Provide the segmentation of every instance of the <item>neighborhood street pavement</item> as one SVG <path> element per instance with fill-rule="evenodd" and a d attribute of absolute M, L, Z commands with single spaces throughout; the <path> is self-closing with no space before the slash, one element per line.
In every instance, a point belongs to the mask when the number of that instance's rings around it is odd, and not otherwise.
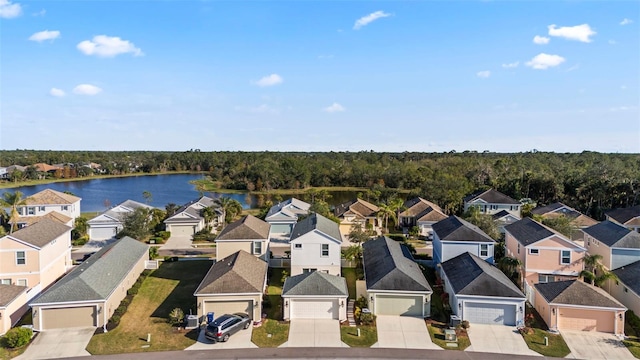
<path fill-rule="evenodd" d="M 518 332 L 517 327 L 500 325 L 476 324 L 472 324 L 468 330 L 468 334 L 471 345 L 465 350 L 475 352 L 497 353 L 539 356 L 543 356 L 529 348 L 521 334 Z"/>
<path fill-rule="evenodd" d="M 376 325 L 378 337 L 378 342 L 371 347 L 386 348 L 425 349 L 438 350 L 443 350 L 439 346 L 435 345 L 431 340 L 425 321 L 421 318 L 402 316 L 380 315 L 376 317 Z"/>
<path fill-rule="evenodd" d="M 592 331 L 560 331 L 571 352 L 569 357 L 578 359 L 613 360 L 635 359 L 626 347 L 615 335 L 611 334 Z"/>
<path fill-rule="evenodd" d="M 290 328 L 288 341 L 279 347 L 349 347 L 341 341 L 340 326 L 338 320 L 322 319 L 295 319 L 290 321 Z"/>
<path fill-rule="evenodd" d="M 87 327 L 83 328 L 74 328 L 50 330 L 43 332 L 39 332 L 23 354 L 15 358 L 15 360 L 29 360 L 42 359 L 63 358 L 83 356 L 88 356 L 90 355 L 85 349 L 89 342 L 95 331 L 95 327 Z"/>
<path fill-rule="evenodd" d="M 205 327 L 203 326 L 200 332 L 196 343 L 185 349 L 186 350 L 205 350 L 228 349 L 258 348 L 251 340 L 253 327 L 241 330 L 231 336 L 227 342 L 217 342 L 215 343 L 205 338 Z"/>

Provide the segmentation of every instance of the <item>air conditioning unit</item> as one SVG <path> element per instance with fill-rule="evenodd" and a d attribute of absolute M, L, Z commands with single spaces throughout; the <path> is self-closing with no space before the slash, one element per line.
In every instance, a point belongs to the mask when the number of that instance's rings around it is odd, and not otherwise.
<path fill-rule="evenodd" d="M 455 315 L 451 315 L 450 318 L 450 324 L 449 322 L 450 327 L 454 328 L 461 323 L 461 319 L 459 316 Z"/>

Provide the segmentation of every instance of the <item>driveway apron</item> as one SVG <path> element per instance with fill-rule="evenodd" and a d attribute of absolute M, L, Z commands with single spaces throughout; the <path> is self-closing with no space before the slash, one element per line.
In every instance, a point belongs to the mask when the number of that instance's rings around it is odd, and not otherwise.
<path fill-rule="evenodd" d="M 572 357 L 580 359 L 596 359 L 600 360 L 619 359 L 635 359 L 623 343 L 617 337 L 612 334 L 598 332 L 580 331 L 562 331 L 561 333 L 571 352 Z"/>
<path fill-rule="evenodd" d="M 516 327 L 500 325 L 476 324 L 471 324 L 468 334 L 471 346 L 464 350 L 468 351 L 509 354 L 521 355 L 542 356 L 542 355 L 530 349 L 521 334 L 518 332 Z"/>
<path fill-rule="evenodd" d="M 348 347 L 341 340 L 339 320 L 315 319 L 295 319 L 290 321 L 290 328 L 288 341 L 280 347 Z"/>
<path fill-rule="evenodd" d="M 420 318 L 400 316 L 380 315 L 376 319 L 376 323 L 378 338 L 378 342 L 371 347 L 388 348 L 424 349 L 443 350 L 432 342 L 424 320 Z"/>
<path fill-rule="evenodd" d="M 91 354 L 85 350 L 89 342 L 95 331 L 95 327 L 87 328 L 76 328 L 49 330 L 38 333 L 33 341 L 28 347 L 23 354 L 15 358 L 18 360 L 28 360 L 75 357 L 84 356 L 90 356 Z"/>
<path fill-rule="evenodd" d="M 217 342 L 215 343 L 205 337 L 205 327 L 202 327 L 201 329 L 196 343 L 185 349 L 186 350 L 203 350 L 226 349 L 256 348 L 259 348 L 251 340 L 253 327 L 241 330 L 232 335 L 227 342 Z"/>

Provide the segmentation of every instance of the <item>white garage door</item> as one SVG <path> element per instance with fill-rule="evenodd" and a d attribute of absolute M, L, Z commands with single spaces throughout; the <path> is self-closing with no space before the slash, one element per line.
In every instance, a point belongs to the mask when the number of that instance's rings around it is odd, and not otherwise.
<path fill-rule="evenodd" d="M 170 231 L 172 236 L 179 236 L 183 235 L 184 236 L 193 235 L 195 231 L 195 227 L 192 225 L 172 225 L 171 224 L 169 232 Z"/>
<path fill-rule="evenodd" d="M 424 316 L 423 313 L 422 296 L 400 296 L 376 295 L 374 306 L 376 315 L 392 315 L 415 316 L 420 317 Z"/>
<path fill-rule="evenodd" d="M 516 305 L 496 304 L 486 303 L 464 302 L 464 308 L 463 319 L 469 321 L 470 323 L 491 324 L 515 325 L 516 321 Z"/>
<path fill-rule="evenodd" d="M 91 240 L 106 240 L 115 237 L 115 236 L 117 232 L 117 227 L 105 227 L 93 228 L 93 227 L 89 229 L 89 235 Z"/>
<path fill-rule="evenodd" d="M 328 300 L 303 300 L 297 299 L 290 301 L 291 307 L 290 319 L 338 319 L 338 299 Z"/>
<path fill-rule="evenodd" d="M 242 300 L 240 301 L 219 301 L 221 302 L 206 301 L 205 304 L 204 313 L 205 315 L 210 312 L 213 312 L 215 318 L 225 314 L 231 314 L 239 312 L 246 313 L 251 317 L 253 317 L 252 305 L 254 301 L 248 300 Z"/>

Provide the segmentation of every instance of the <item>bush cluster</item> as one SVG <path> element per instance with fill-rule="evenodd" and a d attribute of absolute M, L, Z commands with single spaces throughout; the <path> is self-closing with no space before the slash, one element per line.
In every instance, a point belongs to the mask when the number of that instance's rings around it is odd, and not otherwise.
<path fill-rule="evenodd" d="M 31 329 L 22 327 L 11 328 L 5 335 L 4 338 L 4 343 L 7 347 L 12 348 L 18 348 L 28 344 L 31 339 L 33 335 L 33 331 Z"/>
<path fill-rule="evenodd" d="M 72 240 L 72 245 L 75 246 L 82 246 L 86 244 L 89 240 L 89 236 L 88 235 L 84 235 L 82 236 L 81 236 L 76 239 Z"/>

